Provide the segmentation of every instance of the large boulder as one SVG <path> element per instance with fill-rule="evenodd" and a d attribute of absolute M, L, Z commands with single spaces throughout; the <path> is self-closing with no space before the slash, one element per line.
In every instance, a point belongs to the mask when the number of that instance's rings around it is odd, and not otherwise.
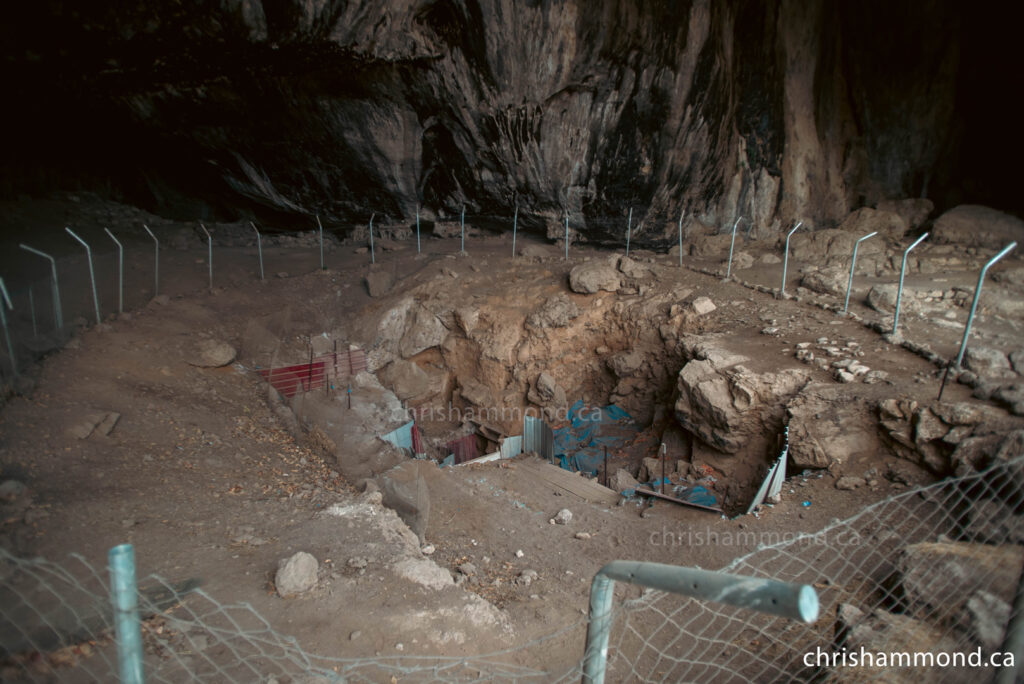
<path fill-rule="evenodd" d="M 411 311 L 407 319 L 406 325 L 398 346 L 398 352 L 402 358 L 409 358 L 427 349 L 438 346 L 443 342 L 447 332 L 444 326 L 435 314 L 422 306 L 416 306 Z"/>
<path fill-rule="evenodd" d="M 1006 603 L 1012 603 L 1017 582 L 1024 564 L 1024 548 L 1016 545 L 995 546 L 986 544 L 962 542 L 924 542 L 904 547 L 897 562 L 904 595 L 911 607 L 925 607 L 947 614 L 955 614 L 961 610 L 969 597 L 979 591 L 987 591 Z"/>
<path fill-rule="evenodd" d="M 608 358 L 607 363 L 610 370 L 619 378 L 623 378 L 635 376 L 641 369 L 644 363 L 645 358 L 642 352 L 635 350 L 617 353 Z"/>
<path fill-rule="evenodd" d="M 692 359 L 680 370 L 677 383 L 679 394 L 675 407 L 676 418 L 682 426 L 708 444 L 726 453 L 736 453 L 748 442 L 750 437 L 760 431 L 759 416 L 762 409 L 778 405 L 795 392 L 808 380 L 808 370 L 793 368 L 778 372 L 756 373 L 745 365 L 751 359 L 733 353 L 710 342 L 697 342 L 688 344 Z"/>
<path fill-rule="evenodd" d="M 807 272 L 801 279 L 801 285 L 806 288 L 815 292 L 833 295 L 839 297 L 844 296 L 849 282 L 848 269 L 840 266 L 833 266 L 820 269 L 816 268 Z"/>
<path fill-rule="evenodd" d="M 617 267 L 618 257 L 610 257 L 605 259 L 597 259 L 574 266 L 569 275 L 570 287 L 575 292 L 583 294 L 593 294 L 603 290 L 613 292 L 619 289 L 622 283 L 622 274 Z"/>
<path fill-rule="evenodd" d="M 198 343 L 194 352 L 189 358 L 189 363 L 194 366 L 205 368 L 213 368 L 225 366 L 236 359 L 237 352 L 233 346 L 221 340 L 207 339 Z"/>
<path fill-rule="evenodd" d="M 383 296 L 390 291 L 394 283 L 394 276 L 391 271 L 383 270 L 376 270 L 371 272 L 366 276 L 365 281 L 369 296 L 376 298 Z"/>
<path fill-rule="evenodd" d="M 877 204 L 878 211 L 896 214 L 905 221 L 910 230 L 916 229 L 922 225 L 934 209 L 934 203 L 926 198 L 907 198 L 899 200 L 883 200 Z"/>
<path fill-rule="evenodd" d="M 901 239 L 910 227 L 907 220 L 898 213 L 880 208 L 876 209 L 866 207 L 857 210 L 852 213 L 844 220 L 838 229 L 846 231 L 858 239 L 872 232 L 878 231 L 879 236 L 871 239 L 880 240 L 887 238 Z M 864 247 L 867 241 L 860 246 Z"/>
<path fill-rule="evenodd" d="M 787 407 L 789 434 L 789 462 L 797 468 L 827 468 L 833 465 L 847 462 L 856 455 L 876 452 L 878 447 L 877 426 L 871 409 L 864 401 L 850 397 L 849 389 L 832 384 L 817 383 L 805 386 Z"/>
<path fill-rule="evenodd" d="M 560 407 L 566 405 L 566 395 L 564 390 L 558 385 L 553 377 L 545 372 L 541 372 L 538 376 L 533 387 L 531 387 L 528 393 L 528 400 L 537 405 L 543 407 Z"/>
<path fill-rule="evenodd" d="M 894 313 L 898 294 L 898 284 L 882 284 L 873 286 L 869 291 L 867 297 L 867 302 L 870 307 L 881 313 Z M 915 292 L 905 286 L 900 304 L 902 314 L 917 313 L 922 309 Z"/>
<path fill-rule="evenodd" d="M 1010 242 L 1024 240 L 1024 221 L 1013 216 L 988 207 L 977 205 L 961 205 L 946 212 L 936 220 L 932 232 L 932 239 L 937 242 L 958 244 L 993 249 L 1001 249 Z"/>

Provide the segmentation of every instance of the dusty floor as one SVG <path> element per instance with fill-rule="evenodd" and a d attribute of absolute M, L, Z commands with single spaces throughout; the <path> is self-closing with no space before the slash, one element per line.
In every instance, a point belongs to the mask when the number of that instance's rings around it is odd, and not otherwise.
<path fill-rule="evenodd" d="M 255 252 L 251 247 L 215 247 L 215 289 L 208 291 L 206 252 L 200 243 L 161 251 L 161 301 L 152 301 L 152 253 L 142 236 L 133 236 L 128 245 L 127 312 L 76 333 L 65 349 L 49 354 L 29 371 L 30 391 L 9 397 L 0 414 L 0 478 L 24 481 L 33 500 L 22 516 L 2 520 L 0 546 L 17 556 L 41 556 L 57 562 L 75 552 L 102 569 L 108 548 L 127 541 L 135 545 L 140 577 L 154 573 L 175 582 L 198 578 L 204 591 L 222 603 L 247 602 L 278 632 L 293 636 L 308 652 L 339 657 L 479 654 L 524 644 L 572 625 L 576 627 L 510 658 L 554 674 L 569 670 L 581 657 L 589 581 L 602 565 L 617 558 L 718 568 L 754 546 L 664 543 L 665 531 L 811 532 L 905 488 L 904 483 L 868 476 L 874 484 L 851 492 L 834 489 L 837 477 L 883 471 L 896 457 L 884 448 L 834 470 L 790 477 L 780 503 L 761 515 L 731 518 L 669 504 L 605 506 L 588 503 L 525 478 L 515 461 L 426 471 L 432 506 L 425 541 L 436 547 L 431 560 L 452 571 L 469 561 L 477 570 L 464 584 L 434 590 L 396 576 L 392 566 L 418 554 L 418 544 L 396 531 L 394 540 L 375 537 L 380 528 L 323 513 L 334 504 L 360 502 L 356 481 L 346 481 L 333 457 L 309 439 L 294 439 L 273 411 L 265 383 L 246 368 L 263 362 L 246 352 L 248 326 L 255 320 L 285 321 L 293 339 L 281 353 L 280 363 L 300 363 L 309 339 L 324 334 L 369 348 L 384 304 L 368 296 L 362 280 L 370 269 L 369 256 L 350 243 L 330 249 L 322 272 L 316 247 L 265 247 L 266 282 L 258 282 Z M 724 268 L 720 259 L 685 259 L 687 268 L 678 268 L 676 257 L 640 252 L 633 255 L 657 269 L 657 291 L 682 287 L 710 297 L 719 308 L 699 323 L 702 334 L 723 333 L 761 368 L 802 366 L 793 357 L 796 344 L 824 337 L 858 342 L 872 368 L 887 371 L 889 380 L 860 390 L 874 400 L 903 395 L 931 400 L 939 390 L 939 368 L 866 327 L 815 305 L 839 299 L 803 293 L 798 301 L 781 299 L 695 270 Z M 511 236 L 471 236 L 465 257 L 457 257 L 459 239 L 424 239 L 424 256 L 416 256 L 415 241 L 387 242 L 375 266 L 396 274 L 396 289 L 449 287 L 448 296 L 529 314 L 549 295 L 566 291 L 570 267 L 600 252 L 573 244 L 568 263 L 552 245 L 549 258 L 511 257 Z M 312 593 L 284 601 L 274 593 L 273 576 L 279 559 L 306 550 L 321 562 L 321 582 Z M 904 334 L 948 358 L 956 352 L 960 332 L 908 314 Z M 66 320 L 92 315 L 82 259 L 72 255 L 64 268 Z M 208 370 L 188 364 L 197 339 L 226 340 L 240 350 L 239 364 Z M 1018 346 L 1019 322 L 982 313 L 974 338 L 1009 350 Z M 973 286 L 976 270 L 908 278 L 910 288 Z M 111 434 L 80 438 L 72 433 L 90 414 L 109 411 L 121 414 Z M 105 313 L 115 308 L 113 254 L 105 247 L 97 259 Z M 735 274 L 750 284 L 777 288 L 780 268 L 759 263 Z M 657 449 L 657 437 L 622 450 L 613 465 L 630 466 Z M 851 310 L 871 322 L 885 317 L 863 305 L 863 294 L 875 279 L 858 276 Z M 751 489 L 764 473 L 766 457 L 730 474 Z M 5 247 L 4 265 L 16 262 L 22 275 L 46 263 Z M 613 306 L 623 295 L 570 296 L 582 309 Z M 971 389 L 952 383 L 945 389 L 949 401 L 968 399 Z M 549 519 L 563 507 L 574 512 L 571 525 L 550 525 Z M 933 479 L 925 470 L 904 464 L 917 483 Z M 427 436 L 441 436 L 451 425 L 426 425 Z M 789 262 L 793 292 L 802 264 Z M 30 329 L 24 313 L 15 319 L 19 335 Z M 831 383 L 831 372 L 812 368 L 815 379 Z M 538 578 L 527 585 L 516 580 L 530 568 Z M 519 235 L 517 246 L 540 244 Z M 750 244 L 755 254 L 775 247 Z M 63 239 L 51 233 L 41 244 Z M 397 555 L 389 546 L 409 546 Z"/>

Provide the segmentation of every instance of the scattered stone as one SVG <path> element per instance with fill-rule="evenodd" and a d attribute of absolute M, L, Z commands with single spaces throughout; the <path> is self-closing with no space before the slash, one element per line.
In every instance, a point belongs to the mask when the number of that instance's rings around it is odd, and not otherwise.
<path fill-rule="evenodd" d="M 619 259 L 618 266 L 619 271 L 629 278 L 636 279 L 643 279 L 648 277 L 652 274 L 647 267 L 628 257 L 623 256 Z"/>
<path fill-rule="evenodd" d="M 581 315 L 581 311 L 575 303 L 564 293 L 560 293 L 547 299 L 541 307 L 527 318 L 527 325 L 533 327 L 542 329 L 556 327 L 565 327 L 573 320 Z"/>
<path fill-rule="evenodd" d="M 570 287 L 574 292 L 585 294 L 594 294 L 600 291 L 616 292 L 622 285 L 622 276 L 617 267 L 617 257 L 610 257 L 606 259 L 595 260 L 574 266 L 569 275 Z"/>
<path fill-rule="evenodd" d="M 633 350 L 628 352 L 620 352 L 608 358 L 607 363 L 608 366 L 616 376 L 620 378 L 631 377 L 637 374 L 642 367 L 644 362 L 644 356 L 640 351 Z"/>
<path fill-rule="evenodd" d="M 352 557 L 346 563 L 349 568 L 360 570 L 366 568 L 369 562 L 367 558 L 363 557 Z"/>
<path fill-rule="evenodd" d="M 710 298 L 702 296 L 697 298 L 691 303 L 691 308 L 694 313 L 698 315 L 705 315 L 712 312 L 717 308 Z"/>
<path fill-rule="evenodd" d="M 966 621 L 969 625 L 969 631 L 977 642 L 988 651 L 997 651 L 1002 645 L 1011 610 L 1010 604 L 986 591 L 978 590 L 968 599 L 965 605 Z"/>
<path fill-rule="evenodd" d="M 368 293 L 372 297 L 380 297 L 386 295 L 392 288 L 394 284 L 394 276 L 390 271 L 384 270 L 377 270 L 368 274 L 365 279 Z"/>
<path fill-rule="evenodd" d="M 857 489 L 859 487 L 866 485 L 866 481 L 862 478 L 858 477 L 846 476 L 838 479 L 835 484 L 835 489 L 846 491 Z"/>
<path fill-rule="evenodd" d="M 573 536 L 577 539 L 582 540 L 588 540 L 592 537 L 589 533 L 585 532 L 578 532 Z"/>
<path fill-rule="evenodd" d="M 867 302 L 870 307 L 881 313 L 894 313 L 898 292 L 898 285 L 892 284 L 874 285 L 869 291 L 867 297 Z M 908 288 L 904 287 L 901 304 L 901 313 L 916 313 L 920 311 L 920 305 L 913 291 Z"/>
<path fill-rule="evenodd" d="M 425 544 L 421 549 L 421 553 L 428 556 L 433 554 L 436 550 L 434 544 Z"/>
<path fill-rule="evenodd" d="M 234 347 L 223 341 L 211 339 L 205 339 L 198 344 L 195 352 L 189 358 L 189 363 L 194 366 L 206 368 L 222 367 L 234 361 L 237 353 Z"/>
<path fill-rule="evenodd" d="M 570 523 L 572 519 L 573 515 L 569 509 L 563 508 L 556 515 L 553 519 L 555 524 L 562 525 L 566 525 Z"/>
<path fill-rule="evenodd" d="M 317 581 L 318 563 L 313 555 L 301 551 L 288 558 L 280 561 L 275 577 L 275 585 L 277 592 L 281 597 L 286 598 L 309 591 L 315 586 Z"/>
<path fill-rule="evenodd" d="M 1017 580 L 1024 565 L 1024 548 L 1016 545 L 993 546 L 985 544 L 962 542 L 925 542 L 904 547 L 897 564 L 902 578 L 903 590 L 910 605 L 923 604 L 947 614 L 956 614 L 962 609 L 968 598 L 980 591 L 990 591 L 999 599 L 1008 604 L 1012 603 Z"/>
<path fill-rule="evenodd" d="M 556 382 L 552 376 L 545 372 L 541 372 L 538 376 L 533 387 L 528 392 L 527 399 L 533 403 L 540 406 L 552 406 L 558 407 L 566 405 L 566 397 L 565 392 Z"/>
<path fill-rule="evenodd" d="M 361 630 L 355 630 L 350 633 L 349 638 L 350 641 L 354 641 L 360 638 L 362 634 Z"/>
<path fill-rule="evenodd" d="M 965 355 L 965 367 L 981 376 L 988 376 L 1001 375 L 1003 371 L 1011 371 L 1011 365 L 1009 360 L 1003 352 L 991 348 L 975 346 L 968 346 Z"/>
<path fill-rule="evenodd" d="M 611 483 L 613 489 L 618 492 L 635 489 L 640 483 L 627 471 L 620 468 L 615 473 Z"/>
<path fill-rule="evenodd" d="M 477 568 L 473 563 L 469 562 L 464 562 L 458 566 L 458 571 L 462 574 L 468 576 L 473 576 L 477 574 Z"/>
<path fill-rule="evenodd" d="M 514 554 L 516 558 L 521 558 L 525 556 L 524 552 L 520 549 L 519 549 Z"/>
<path fill-rule="evenodd" d="M 842 267 L 830 267 L 807 272 L 800 281 L 803 286 L 815 292 L 837 296 L 845 296 L 848 279 L 848 273 Z"/>
<path fill-rule="evenodd" d="M 532 569 L 525 569 L 520 572 L 517 578 L 517 583 L 523 586 L 528 586 L 533 582 L 539 579 L 539 575 L 538 572 Z"/>
<path fill-rule="evenodd" d="M 12 503 L 24 495 L 28 490 L 26 486 L 20 481 L 9 479 L 0 484 L 0 502 L 5 503 Z"/>

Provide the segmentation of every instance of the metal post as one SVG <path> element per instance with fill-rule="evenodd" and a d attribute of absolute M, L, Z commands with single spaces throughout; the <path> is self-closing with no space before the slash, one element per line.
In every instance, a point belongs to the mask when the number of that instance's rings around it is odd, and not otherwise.
<path fill-rule="evenodd" d="M 892 334 L 895 335 L 897 331 L 901 307 L 901 301 L 904 282 L 905 270 L 908 256 L 910 251 L 914 249 L 918 244 L 928 237 L 929 233 L 926 232 L 914 242 L 904 251 L 903 256 L 899 284 L 897 296 Z"/>
<path fill-rule="evenodd" d="M 143 650 L 137 592 L 134 552 L 132 544 L 124 544 L 111 548 L 108 555 L 110 568 L 111 586 L 120 679 L 123 684 L 142 684 L 144 680 L 143 675 L 142 654 Z"/>
<path fill-rule="evenodd" d="M 785 299 L 785 291 L 788 263 L 789 247 L 790 239 L 793 234 L 802 224 L 802 222 L 798 222 L 796 226 L 789 232 L 786 239 L 783 271 L 781 291 L 781 297 Z"/>
<path fill-rule="evenodd" d="M 628 257 L 629 253 L 631 233 L 631 227 L 632 207 L 630 207 L 629 212 L 627 227 L 626 244 L 626 256 Z"/>
<path fill-rule="evenodd" d="M 735 221 L 732 231 L 732 236 L 730 246 L 729 258 L 727 268 L 727 272 L 726 279 L 728 280 L 731 276 L 731 263 L 732 261 L 734 248 L 736 231 L 738 224 L 743 220 L 742 216 Z"/>
<path fill-rule="evenodd" d="M 209 289 L 212 293 L 213 287 L 213 273 L 212 250 L 212 238 L 205 226 L 200 222 L 199 224 L 205 234 L 206 234 L 208 243 L 208 260 L 209 282 Z"/>
<path fill-rule="evenodd" d="M 2 296 L 2 301 L 0 301 L 0 321 L 8 350 L 13 374 L 16 379 L 19 375 L 16 357 L 9 331 L 6 310 L 13 310 L 13 306 L 8 292 L 1 276 L 0 279 L 0 296 Z"/>
<path fill-rule="evenodd" d="M 260 233 L 254 223 L 250 220 L 250 225 L 256 233 L 257 239 L 257 245 L 260 280 L 265 281 L 264 273 L 264 269 L 262 253 L 261 237 Z"/>
<path fill-rule="evenodd" d="M 604 446 L 603 472 L 604 476 L 604 480 L 603 485 L 608 488 L 609 482 L 608 465 L 607 446 Z"/>
<path fill-rule="evenodd" d="M 91 250 L 88 244 L 68 227 L 64 230 L 85 247 L 87 255 L 87 260 L 93 296 L 96 319 L 98 326 L 101 322 L 101 317 L 99 305 L 93 265 L 91 255 Z"/>
<path fill-rule="evenodd" d="M 465 210 L 465 204 L 462 209 L 460 222 L 461 226 L 461 247 L 460 252 L 465 254 L 465 226 L 464 222 Z"/>
<path fill-rule="evenodd" d="M 123 313 L 124 291 L 124 263 L 123 246 L 111 232 L 108 228 L 103 228 L 109 237 L 114 241 L 118 248 L 119 252 L 119 287 L 118 310 L 119 313 Z"/>
<path fill-rule="evenodd" d="M 159 295 L 159 242 L 156 237 L 145 223 L 143 226 L 147 233 L 151 236 L 154 241 L 155 245 L 154 277 L 155 278 L 154 285 L 154 297 Z"/>
<path fill-rule="evenodd" d="M 569 237 L 569 218 L 566 214 L 565 221 L 565 240 L 564 259 L 566 260 L 568 259 Z"/>
<path fill-rule="evenodd" d="M 319 231 L 320 264 L 321 270 L 325 270 L 324 252 L 323 241 L 323 227 L 318 215 L 316 215 Z"/>
<path fill-rule="evenodd" d="M 371 216 L 369 223 L 369 237 L 370 241 L 371 261 L 372 264 L 375 264 L 375 257 L 373 237 L 373 221 L 375 217 L 375 211 Z"/>
<path fill-rule="evenodd" d="M 667 451 L 666 445 L 663 443 L 661 443 L 660 451 L 661 453 L 661 469 L 662 473 L 661 478 L 661 493 L 665 494 L 666 465 Z"/>
<path fill-rule="evenodd" d="M 780 616 L 810 624 L 817 620 L 820 606 L 817 594 L 811 586 L 786 583 L 769 579 L 747 577 L 657 563 L 618 560 L 608 563 L 595 575 L 590 592 L 590 608 L 582 680 L 586 684 L 603 684 L 606 672 L 608 644 L 612 619 L 612 602 L 615 581 L 619 581 L 710 601 L 714 601 L 764 613 Z"/>
<path fill-rule="evenodd" d="M 417 247 L 417 254 L 421 253 L 420 228 L 420 219 L 419 210 L 417 207 L 416 216 L 416 225 Z"/>
<path fill-rule="evenodd" d="M 683 234 L 682 225 L 685 212 L 681 211 L 678 224 L 678 235 L 679 257 L 679 266 L 682 267 L 683 263 Z"/>
<path fill-rule="evenodd" d="M 38 337 L 38 333 L 36 313 L 35 307 L 33 287 L 29 285 L 28 293 L 29 299 L 30 313 L 33 332 L 33 338 Z"/>
<path fill-rule="evenodd" d="M 515 259 L 515 247 L 517 230 L 518 212 L 518 205 L 516 205 L 515 208 L 513 228 L 512 253 L 512 258 Z"/>
<path fill-rule="evenodd" d="M 843 314 L 847 313 L 854 275 L 855 264 L 856 262 L 859 245 L 861 242 L 877 234 L 877 230 L 857 240 L 855 244 L 853 252 L 846 296 L 844 305 Z"/>
<path fill-rule="evenodd" d="M 63 333 L 64 328 L 59 290 L 56 262 L 52 256 L 22 243 L 18 245 L 22 249 L 43 257 L 50 261 L 51 265 L 51 280 L 53 300 L 53 307 L 56 326 L 59 333 Z"/>
<path fill-rule="evenodd" d="M 955 366 L 960 367 L 966 350 L 968 339 L 976 312 L 979 299 L 984 279 L 988 269 L 995 263 L 1005 256 L 1017 246 L 1017 242 L 1015 241 L 1008 245 L 985 264 L 980 272 L 970 312 L 965 327 L 964 333 Z"/>

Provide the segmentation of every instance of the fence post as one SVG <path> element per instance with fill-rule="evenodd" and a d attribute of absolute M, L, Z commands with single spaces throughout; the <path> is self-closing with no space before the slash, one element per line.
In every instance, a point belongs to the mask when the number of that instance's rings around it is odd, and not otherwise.
<path fill-rule="evenodd" d="M 320 264 L 321 270 L 325 270 L 324 252 L 323 241 L 323 227 L 318 215 L 316 215 L 318 225 L 319 233 Z M 262 281 L 262 274 L 261 279 Z"/>
<path fill-rule="evenodd" d="M 147 225 L 143 224 L 143 226 L 146 231 L 154 241 L 155 245 L 154 276 L 154 297 L 159 296 L 159 241 Z"/>
<path fill-rule="evenodd" d="M 734 248 L 736 232 L 738 225 L 743 219 L 743 217 L 739 217 L 734 224 L 732 232 L 729 255 L 727 268 L 726 281 L 731 277 L 731 264 L 733 257 Z"/>
<path fill-rule="evenodd" d="M 989 267 L 1004 257 L 1018 245 L 1015 240 L 1008 245 L 985 264 L 980 272 L 970 312 L 965 327 L 964 333 L 955 366 L 960 367 L 966 350 L 968 338 L 970 333 L 985 276 Z"/>
<path fill-rule="evenodd" d="M 877 230 L 857 240 L 855 244 L 853 252 L 846 296 L 844 305 L 843 314 L 847 313 L 854 275 L 854 272 L 858 249 L 861 242 L 877 234 Z"/>
<path fill-rule="evenodd" d="M 118 310 L 119 313 L 123 313 L 124 291 L 124 263 L 123 246 L 111 232 L 108 228 L 103 228 L 109 237 L 114 241 L 118 248 L 119 252 L 119 257 L 118 261 L 119 265 L 119 287 Z"/>
<path fill-rule="evenodd" d="M 2 296 L 2 300 L 0 300 L 0 321 L 8 350 L 13 374 L 16 379 L 19 375 L 15 353 L 9 331 L 6 310 L 8 309 L 13 310 L 13 306 L 2 277 L 0 277 L 0 296 Z"/>
<path fill-rule="evenodd" d="M 375 211 L 371 216 L 369 223 L 369 237 L 370 241 L 371 261 L 372 264 L 375 264 L 375 257 L 373 235 L 373 221 L 375 217 Z"/>
<path fill-rule="evenodd" d="M 517 230 L 518 210 L 518 205 L 516 205 L 515 208 L 513 227 L 512 252 L 512 258 L 515 259 L 515 247 Z"/>
<path fill-rule="evenodd" d="M 781 290 L 780 291 L 781 298 L 785 299 L 785 290 L 788 265 L 789 247 L 790 239 L 793 234 L 802 224 L 802 222 L 798 222 L 797 224 L 787 235 L 785 246 L 784 264 L 783 269 Z"/>
<path fill-rule="evenodd" d="M 565 231 L 564 260 L 568 261 L 569 241 L 569 218 L 566 213 L 565 220 Z"/>
<path fill-rule="evenodd" d="M 420 254 L 421 252 L 420 227 L 420 214 L 419 209 L 417 206 L 416 215 L 416 226 L 417 248 L 417 253 Z"/>
<path fill-rule="evenodd" d="M 630 207 L 628 216 L 626 242 L 626 256 L 629 256 L 630 243 L 631 235 L 631 227 L 632 207 Z"/>
<path fill-rule="evenodd" d="M 92 289 L 97 325 L 101 324 L 101 317 L 99 305 L 94 271 L 90 248 L 88 244 L 68 227 L 65 227 L 66 232 L 84 246 L 86 250 L 88 267 Z"/>
<path fill-rule="evenodd" d="M 33 287 L 29 285 L 28 292 L 30 312 L 33 334 L 33 338 L 37 338 L 38 336 L 37 320 L 36 315 Z"/>
<path fill-rule="evenodd" d="M 460 253 L 465 254 L 465 227 L 464 223 L 465 209 L 465 204 L 462 209 L 460 222 L 461 228 L 461 246 Z"/>
<path fill-rule="evenodd" d="M 819 612 L 819 602 L 817 594 L 811 586 L 792 584 L 769 579 L 755 578 L 657 563 L 619 560 L 608 563 L 595 576 L 591 587 L 589 620 L 586 641 L 582 681 L 586 684 L 602 684 L 605 678 L 614 586 L 616 581 L 647 587 L 700 599 L 720 602 L 746 609 L 802 621 L 809 624 L 817 620 Z"/>
<path fill-rule="evenodd" d="M 903 254 L 901 270 L 895 310 L 892 334 L 895 335 L 897 331 L 901 307 L 901 301 L 904 282 L 905 270 L 909 253 L 912 250 L 921 242 L 928 237 L 929 233 L 927 231 L 915 241 L 905 250 Z"/>
<path fill-rule="evenodd" d="M 143 684 L 141 627 L 138 606 L 134 552 L 132 544 L 123 544 L 110 549 L 108 556 L 111 578 L 111 588 L 120 679 L 123 684 Z"/>
<path fill-rule="evenodd" d="M 682 226 L 684 215 L 684 211 L 681 211 L 678 224 L 678 236 L 679 258 L 679 266 L 682 267 L 683 263 L 683 233 Z"/>
<path fill-rule="evenodd" d="M 209 282 L 209 289 L 212 293 L 213 287 L 213 273 L 212 250 L 212 238 L 209 233 L 204 224 L 200 222 L 199 224 L 205 234 L 206 234 L 208 243 L 208 260 Z"/>
<path fill-rule="evenodd" d="M 63 322 L 56 264 L 55 259 L 50 255 L 22 243 L 18 246 L 24 250 L 28 251 L 49 260 L 51 265 L 51 283 L 52 287 L 54 315 L 57 328 L 59 334 L 63 334 L 64 327 Z"/>
<path fill-rule="evenodd" d="M 257 245 L 260 280 L 265 281 L 261 241 L 261 235 L 254 223 L 250 220 L 250 225 L 256 233 L 257 239 Z"/>

